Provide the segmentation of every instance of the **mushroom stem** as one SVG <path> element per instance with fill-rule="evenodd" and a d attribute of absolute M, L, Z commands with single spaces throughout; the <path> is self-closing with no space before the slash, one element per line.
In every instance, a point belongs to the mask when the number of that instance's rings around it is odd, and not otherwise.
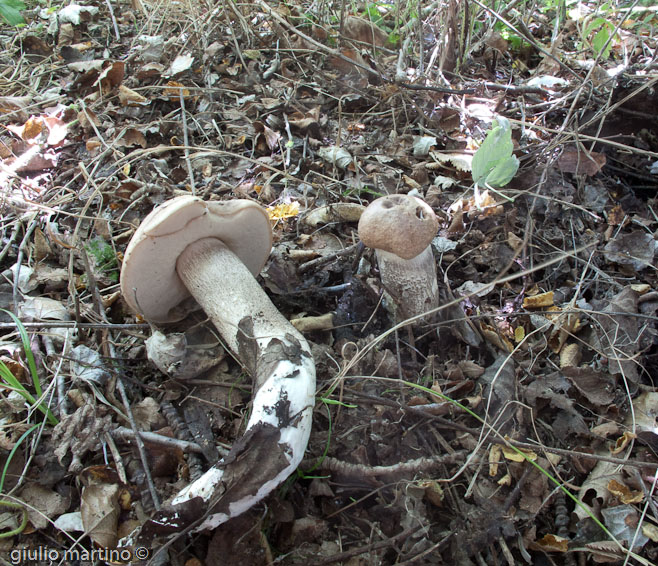
<path fill-rule="evenodd" d="M 177 260 L 176 271 L 187 289 L 208 315 L 229 347 L 254 376 L 254 391 L 251 414 L 244 436 L 236 442 L 228 455 L 176 496 L 169 506 L 162 509 L 142 527 L 141 541 L 175 528 L 192 527 L 196 530 L 213 528 L 248 509 L 267 495 L 287 478 L 301 462 L 310 434 L 315 391 L 315 368 L 309 345 L 302 335 L 281 315 L 244 264 L 224 243 L 214 238 L 204 238 L 187 246 Z"/>
<path fill-rule="evenodd" d="M 273 338 L 290 341 L 295 340 L 310 357 L 310 349 L 305 339 L 276 308 L 251 273 L 237 256 L 220 240 L 213 238 L 205 238 L 191 244 L 182 252 L 177 261 L 176 270 L 187 289 L 211 320 L 228 346 L 239 358 L 256 379 L 255 392 L 259 389 L 267 375 L 257 375 L 258 364 L 254 357 L 254 338 L 259 350 L 264 351 Z"/>
<path fill-rule="evenodd" d="M 376 253 L 382 284 L 393 300 L 396 318 L 398 322 L 411 318 L 435 309 L 439 306 L 439 294 L 435 261 L 430 245 L 416 257 L 409 259 L 403 259 L 392 253 L 377 248 Z M 431 317 L 424 317 L 425 322 Z"/>

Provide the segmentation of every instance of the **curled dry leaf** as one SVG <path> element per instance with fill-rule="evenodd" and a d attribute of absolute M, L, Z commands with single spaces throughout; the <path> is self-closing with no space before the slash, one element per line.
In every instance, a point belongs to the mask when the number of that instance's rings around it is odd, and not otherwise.
<path fill-rule="evenodd" d="M 579 344 L 575 343 L 571 343 L 564 346 L 560 352 L 560 360 L 559 364 L 561 369 L 569 367 L 577 367 L 580 362 L 582 355 L 581 348 Z"/>
<path fill-rule="evenodd" d="M 546 534 L 543 538 L 539 540 L 534 543 L 540 550 L 547 552 L 557 552 L 566 553 L 568 550 L 568 539 L 552 534 Z"/>
<path fill-rule="evenodd" d="M 347 169 L 352 162 L 353 159 L 350 153 L 344 148 L 336 146 L 329 146 L 318 149 L 318 154 L 321 158 L 333 165 L 341 169 Z"/>
<path fill-rule="evenodd" d="M 639 490 L 632 491 L 626 485 L 621 483 L 614 479 L 608 483 L 608 490 L 624 504 L 640 503 L 644 498 L 643 492 Z"/>
<path fill-rule="evenodd" d="M 529 309 L 544 308 L 549 307 L 554 305 L 553 299 L 554 299 L 554 291 L 548 291 L 550 292 L 541 293 L 537 295 L 526 297 L 523 301 L 523 307 Z"/>
<path fill-rule="evenodd" d="M 614 401 L 615 395 L 615 380 L 606 372 L 600 372 L 588 367 L 579 368 L 570 366 L 572 367 L 563 367 L 562 372 L 572 383 L 587 401 L 599 407 L 606 408 Z"/>
<path fill-rule="evenodd" d="M 477 378 L 481 376 L 484 372 L 485 368 L 472 361 L 466 360 L 458 363 L 458 366 L 466 377 L 471 378 Z"/>

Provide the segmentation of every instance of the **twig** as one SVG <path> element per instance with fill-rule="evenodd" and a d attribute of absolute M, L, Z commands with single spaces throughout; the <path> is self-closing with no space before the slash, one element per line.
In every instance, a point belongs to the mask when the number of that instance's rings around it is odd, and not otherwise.
<path fill-rule="evenodd" d="M 74 321 L 44 321 L 40 322 L 21 322 L 27 328 L 74 328 L 97 329 L 115 329 L 119 330 L 126 329 L 145 329 L 150 327 L 147 323 L 124 323 L 120 324 L 110 323 L 77 323 Z M 0 330 L 15 328 L 15 324 L 11 323 L 0 323 Z"/>
<path fill-rule="evenodd" d="M 203 453 L 202 449 L 197 443 L 164 436 L 156 433 L 144 431 L 138 431 L 140 438 L 148 442 L 155 443 L 166 446 L 178 448 L 184 452 Z M 125 427 L 120 427 L 110 432 L 113 438 L 123 441 L 134 441 L 135 437 L 135 431 Z"/>
<path fill-rule="evenodd" d="M 348 255 L 357 249 L 361 242 L 351 245 L 334 253 L 314 259 L 300 265 L 298 269 L 299 273 L 304 273 L 312 270 L 329 263 L 339 257 L 346 255 Z"/>
<path fill-rule="evenodd" d="M 111 2 L 111 0 L 105 0 L 107 5 L 110 16 L 112 20 L 114 30 L 117 41 L 121 41 L 121 38 L 117 22 L 115 16 L 113 8 Z"/>
<path fill-rule="evenodd" d="M 392 546 L 397 541 L 406 539 L 425 527 L 422 525 L 414 528 L 407 529 L 396 535 L 385 540 L 356 548 L 330 556 L 319 561 L 313 561 L 313 566 L 321 566 L 338 562 L 344 561 L 350 558 Z"/>
<path fill-rule="evenodd" d="M 183 89 L 182 86 L 179 90 L 179 98 L 183 130 L 184 146 L 184 155 L 188 173 L 191 191 L 192 195 L 196 193 L 195 186 L 194 174 L 190 159 L 188 130 L 185 105 L 183 93 Z"/>
<path fill-rule="evenodd" d="M 332 457 L 327 457 L 323 459 L 318 458 L 310 460 L 304 460 L 302 466 L 325 470 L 357 478 L 382 476 L 389 475 L 403 475 L 417 473 L 423 471 L 428 471 L 443 465 L 453 463 L 464 459 L 466 451 L 458 451 L 451 454 L 446 454 L 430 458 L 420 458 L 388 466 L 368 466 L 360 464 L 349 463 Z"/>

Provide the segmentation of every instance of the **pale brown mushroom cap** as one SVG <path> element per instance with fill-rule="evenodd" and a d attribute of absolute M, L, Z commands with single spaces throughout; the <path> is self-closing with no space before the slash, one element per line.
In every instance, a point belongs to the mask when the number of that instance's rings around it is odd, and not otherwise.
<path fill-rule="evenodd" d="M 412 259 L 421 253 L 431 242 L 438 230 L 438 219 L 430 206 L 419 198 L 402 194 L 396 194 L 379 198 L 370 203 L 360 218 L 358 225 L 359 238 L 368 247 L 389 252 L 403 259 Z"/>
<path fill-rule="evenodd" d="M 131 308 L 153 322 L 172 322 L 184 318 L 185 314 L 174 308 L 191 295 L 176 272 L 176 263 L 179 256 L 187 246 L 203 238 L 215 238 L 222 241 L 244 264 L 255 277 L 264 265 L 271 251 L 272 237 L 270 221 L 266 211 L 256 203 L 242 199 L 206 202 L 197 197 L 185 195 L 168 201 L 147 215 L 133 236 L 125 252 L 121 274 L 121 293 Z"/>

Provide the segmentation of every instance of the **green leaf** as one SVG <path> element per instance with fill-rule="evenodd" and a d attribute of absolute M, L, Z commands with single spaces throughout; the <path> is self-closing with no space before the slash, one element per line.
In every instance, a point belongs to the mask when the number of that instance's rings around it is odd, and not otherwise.
<path fill-rule="evenodd" d="M 21 10 L 25 9 L 25 4 L 19 0 L 0 0 L 0 16 L 8 23 L 13 26 L 15 26 L 24 23 L 24 19 L 20 13 Z"/>
<path fill-rule="evenodd" d="M 497 117 L 492 124 L 492 128 L 479 148 L 473 156 L 472 165 L 472 177 L 477 186 L 501 187 L 507 184 L 515 175 L 519 166 L 519 161 L 513 154 L 513 144 L 511 136 L 511 127 L 509 121 L 503 117 Z"/>
<path fill-rule="evenodd" d="M 612 42 L 608 43 L 610 36 L 609 30 L 605 27 L 601 28 L 594 36 L 592 40 L 592 47 L 596 55 L 600 55 L 602 59 L 608 59 L 612 46 Z M 605 46 L 605 52 L 603 50 Z"/>

